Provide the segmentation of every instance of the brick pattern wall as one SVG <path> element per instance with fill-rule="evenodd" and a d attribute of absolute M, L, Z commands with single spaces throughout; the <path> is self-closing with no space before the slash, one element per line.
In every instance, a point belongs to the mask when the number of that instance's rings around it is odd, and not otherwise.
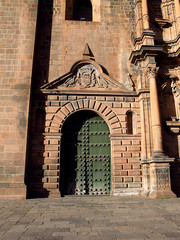
<path fill-rule="evenodd" d="M 39 197 L 46 196 L 59 196 L 59 179 L 61 135 L 61 129 L 64 122 L 70 114 L 79 110 L 87 109 L 95 111 L 103 117 L 109 126 L 111 134 L 110 138 L 112 151 L 111 161 L 112 169 L 112 192 L 114 195 L 119 194 L 136 194 L 140 193 L 142 185 L 142 175 L 140 163 L 141 155 L 141 138 L 140 117 L 138 97 L 127 97 L 119 96 L 115 97 L 109 96 L 80 96 L 76 95 L 72 96 L 60 95 L 48 95 L 46 101 L 34 101 L 33 115 L 35 120 L 31 122 L 35 122 L 36 114 L 37 109 L 42 109 L 44 105 L 46 116 L 44 127 L 44 131 L 37 133 L 35 126 L 32 126 L 30 150 L 29 156 L 30 156 L 29 162 L 31 163 L 29 167 L 29 183 L 28 188 L 29 196 Z M 132 135 L 127 134 L 126 113 L 128 110 L 132 110 L 135 114 L 136 130 L 136 134 Z M 36 95 L 37 99 L 39 99 L 39 95 Z"/>
<path fill-rule="evenodd" d="M 51 81 L 68 72 L 73 64 L 82 58 L 83 51 L 86 43 L 88 43 L 96 59 L 96 61 L 106 68 L 112 78 L 114 78 L 123 83 L 127 80 L 128 73 L 132 73 L 133 71 L 128 60 L 131 52 L 133 48 L 133 44 L 131 40 L 131 35 L 135 27 L 133 10 L 134 8 L 134 1 L 132 0 L 117 1 L 111 0 L 110 1 L 102 0 L 99 2 L 100 6 L 100 20 L 92 22 L 65 20 L 65 0 L 57 0 L 54 4 L 53 8 L 54 10 L 52 26 L 50 63 L 49 70 L 49 77 L 48 81 Z M 92 1 L 93 4 L 97 5 Z"/>
<path fill-rule="evenodd" d="M 0 177 L 0 197 L 25 197 L 26 193 L 24 183 L 25 160 L 26 154 L 26 148 L 27 132 L 30 90 L 34 44 L 35 29 L 36 25 L 37 4 L 37 0 L 18 1 L 2 0 L 0 3 L 0 23 L 1 27 L 0 34 L 0 109 Z"/>
<path fill-rule="evenodd" d="M 114 192 L 115 194 L 123 191 L 121 190 L 124 189 L 133 189 L 137 188 L 137 189 L 142 187 L 142 175 L 140 163 L 140 159 L 141 143 L 140 138 L 136 136 L 130 137 L 127 136 L 123 137 L 119 137 L 118 140 L 113 139 L 112 142 L 112 148 L 114 152 L 114 161 L 113 172 L 114 180 L 113 178 L 114 188 Z M 132 191 L 130 190 L 131 191 L 126 191 L 128 192 Z"/>

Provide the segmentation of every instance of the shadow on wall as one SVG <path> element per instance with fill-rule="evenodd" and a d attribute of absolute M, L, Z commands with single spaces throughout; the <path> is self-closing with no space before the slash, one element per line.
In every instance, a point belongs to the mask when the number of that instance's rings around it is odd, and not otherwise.
<path fill-rule="evenodd" d="M 155 42 L 158 41 L 156 42 L 161 42 L 163 41 L 162 30 L 156 23 L 155 19 L 163 19 L 163 17 L 161 7 L 162 1 L 160 0 L 148 0 L 148 9 L 150 24 L 150 29 L 152 29 L 156 34 L 155 38 Z"/>
<path fill-rule="evenodd" d="M 52 28 L 53 12 L 53 1 L 39 0 L 38 9 L 37 23 L 36 30 L 35 46 L 34 51 L 34 58 L 33 65 L 32 80 L 33 88 L 36 88 L 48 82 L 49 68 L 50 55 L 51 41 Z"/>
<path fill-rule="evenodd" d="M 44 139 L 45 119 L 45 111 L 43 106 L 39 107 L 35 106 L 34 102 L 32 102 L 33 107 L 34 107 L 31 112 L 31 116 L 30 129 L 28 139 L 28 151 L 26 173 L 27 196 L 27 198 L 42 197 L 47 197 L 49 196 L 49 192 L 45 189 L 43 187 L 44 183 L 43 178 L 45 177 L 44 174 L 44 151 L 45 153 L 44 144 Z M 38 96 L 39 104 L 41 100 L 42 106 L 45 101 L 44 96 L 40 95 L 42 96 Z"/>
<path fill-rule="evenodd" d="M 175 160 L 171 165 L 171 182 L 172 190 L 179 198 L 180 196 L 180 162 L 178 161 L 179 157 L 178 139 L 176 134 L 172 133 L 168 127 L 167 128 L 166 122 L 167 120 L 171 120 L 171 118 L 176 118 L 175 104 L 171 86 L 171 82 L 172 80 L 166 77 L 164 78 L 162 77 L 158 79 L 158 86 L 160 94 L 159 95 L 159 99 L 161 115 L 161 119 L 163 128 L 162 127 L 163 144 L 163 148 L 165 152 L 165 154 L 172 158 L 176 159 Z M 165 71 L 162 76 L 166 76 L 168 75 L 164 73 L 168 71 L 168 70 L 163 67 L 163 71 Z"/>
<path fill-rule="evenodd" d="M 171 183 L 172 191 L 177 195 L 175 196 L 180 197 L 180 162 L 178 161 L 176 161 L 172 163 L 171 166 Z"/>
<path fill-rule="evenodd" d="M 33 90 L 39 89 L 39 87 L 48 82 L 49 68 L 50 57 L 51 39 L 52 26 L 53 14 L 53 1 L 39 0 L 38 6 L 38 10 L 35 41 L 32 76 L 31 98 L 29 118 L 28 141 L 27 150 L 26 167 L 25 182 L 27 186 L 27 198 L 40 197 L 49 197 L 49 192 L 43 188 L 43 183 L 44 171 L 43 167 L 44 163 L 44 136 L 43 134 L 45 130 L 45 97 Z"/>

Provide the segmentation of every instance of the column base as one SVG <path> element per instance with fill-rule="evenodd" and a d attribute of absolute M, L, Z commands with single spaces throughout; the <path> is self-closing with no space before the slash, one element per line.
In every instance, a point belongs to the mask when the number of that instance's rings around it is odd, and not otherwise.
<path fill-rule="evenodd" d="M 177 196 L 172 192 L 171 188 L 171 184 L 170 167 L 170 162 L 171 162 L 175 159 L 167 158 L 169 157 L 165 158 L 159 158 L 159 160 L 155 159 L 151 160 L 150 165 L 150 190 L 149 197 L 152 198 L 174 198 Z"/>
<path fill-rule="evenodd" d="M 174 158 L 170 158 L 162 151 L 154 151 L 152 155 L 151 161 L 149 162 L 170 162 L 174 161 Z"/>
<path fill-rule="evenodd" d="M 170 190 L 160 190 L 158 191 L 152 191 L 149 195 L 149 197 L 153 199 L 168 198 L 176 198 L 176 195 Z"/>

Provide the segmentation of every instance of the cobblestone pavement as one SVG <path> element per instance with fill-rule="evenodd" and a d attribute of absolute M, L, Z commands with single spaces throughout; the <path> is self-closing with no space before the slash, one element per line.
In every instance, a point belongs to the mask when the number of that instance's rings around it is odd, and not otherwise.
<path fill-rule="evenodd" d="M 75 240 L 93 240 L 144 239 L 151 239 L 155 240 L 168 239 L 180 239 L 180 199 L 162 199 L 156 200 L 131 197 L 132 198 L 103 196 L 89 197 L 70 196 L 57 199 L 42 199 L 20 200 L 0 200 L 0 239 L 4 240 Z"/>

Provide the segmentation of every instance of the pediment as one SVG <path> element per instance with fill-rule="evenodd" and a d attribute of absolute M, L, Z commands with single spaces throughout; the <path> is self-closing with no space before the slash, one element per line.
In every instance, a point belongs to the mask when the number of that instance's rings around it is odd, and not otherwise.
<path fill-rule="evenodd" d="M 54 89 L 59 90 L 64 88 L 69 89 L 98 89 L 113 89 L 121 91 L 129 91 L 124 85 L 115 80 L 111 78 L 105 73 L 103 71 L 102 67 L 94 61 L 92 60 L 87 60 L 89 61 L 82 60 L 73 65 L 70 72 L 64 75 L 49 83 L 42 86 L 41 89 Z"/>

